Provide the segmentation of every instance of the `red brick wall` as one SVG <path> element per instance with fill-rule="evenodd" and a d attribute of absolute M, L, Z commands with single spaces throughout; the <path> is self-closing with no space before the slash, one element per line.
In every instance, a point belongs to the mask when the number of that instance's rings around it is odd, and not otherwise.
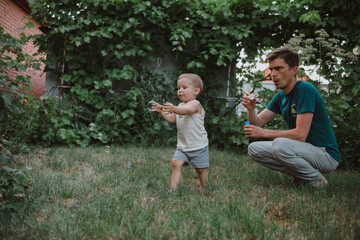
<path fill-rule="evenodd" d="M 15 37 L 19 37 L 21 32 L 23 32 L 27 35 L 42 34 L 42 32 L 37 28 L 41 26 L 36 21 L 32 20 L 32 21 L 35 26 L 35 28 L 20 30 L 20 28 L 26 25 L 24 24 L 30 20 L 23 18 L 30 15 L 24 11 L 19 5 L 15 3 L 17 1 L 5 0 L 0 0 L 0 24 L 4 29 L 8 33 Z M 42 95 L 44 95 L 45 89 L 45 81 L 46 74 L 42 71 L 36 70 L 29 68 L 25 75 L 31 75 L 31 80 L 33 84 L 33 88 L 32 92 L 38 98 Z M 23 51 L 29 54 L 33 54 L 37 52 L 37 48 L 32 43 L 28 43 L 28 44 L 24 46 Z M 43 65 L 40 69 L 44 69 Z"/>

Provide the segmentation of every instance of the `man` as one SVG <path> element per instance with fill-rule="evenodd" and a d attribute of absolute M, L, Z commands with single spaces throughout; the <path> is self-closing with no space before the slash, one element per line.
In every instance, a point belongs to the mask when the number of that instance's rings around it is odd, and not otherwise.
<path fill-rule="evenodd" d="M 248 92 L 243 97 L 242 103 L 247 110 L 248 118 L 250 125 L 245 125 L 244 130 L 247 137 L 252 138 L 263 138 L 273 140 L 271 141 L 260 141 L 251 143 L 248 148 L 248 152 L 251 158 L 264 166 L 276 171 L 293 176 L 297 180 L 302 180 L 317 188 L 327 185 L 328 182 L 322 174 L 335 170 L 339 163 L 340 159 L 340 155 L 334 133 L 323 101 L 317 89 L 310 83 L 298 80 L 296 75 L 299 63 L 299 57 L 297 53 L 291 49 L 287 48 L 279 48 L 268 54 L 265 61 L 269 64 L 272 80 L 276 88 L 282 90 L 273 97 L 266 109 L 257 114 L 255 109 L 256 99 L 250 99 Z M 274 118 L 278 114 L 282 114 L 290 130 L 271 130 L 262 128 L 265 124 Z"/>

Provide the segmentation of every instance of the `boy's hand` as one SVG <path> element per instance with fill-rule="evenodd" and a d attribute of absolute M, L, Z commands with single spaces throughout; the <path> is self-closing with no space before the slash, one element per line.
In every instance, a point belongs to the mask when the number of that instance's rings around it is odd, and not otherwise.
<path fill-rule="evenodd" d="M 174 109 L 176 108 L 173 104 L 166 102 L 161 108 L 160 113 L 164 119 L 170 123 L 175 123 L 176 121 L 176 114 L 173 113 Z"/>
<path fill-rule="evenodd" d="M 173 113 L 176 107 L 176 105 L 175 107 L 172 103 L 166 102 L 163 106 L 163 110 L 170 113 Z"/>
<path fill-rule="evenodd" d="M 160 112 L 164 111 L 164 106 L 161 105 L 155 102 L 150 102 L 148 108 L 151 112 L 152 111 Z"/>
<path fill-rule="evenodd" d="M 159 112 L 163 112 L 164 110 L 164 106 L 159 104 L 156 104 L 155 107 L 155 111 Z"/>

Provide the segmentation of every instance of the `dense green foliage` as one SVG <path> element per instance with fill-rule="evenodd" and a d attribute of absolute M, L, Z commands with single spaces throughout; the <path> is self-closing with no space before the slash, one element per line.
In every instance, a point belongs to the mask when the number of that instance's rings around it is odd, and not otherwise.
<path fill-rule="evenodd" d="M 10 34 L 4 32 L 4 28 L 0 27 L 0 89 L 0 150 L 9 148 L 8 151 L 13 152 L 17 150 L 16 144 L 15 143 L 21 140 L 22 136 L 16 133 L 17 131 L 21 131 L 21 129 L 15 129 L 24 119 L 25 108 L 28 100 L 32 100 L 34 97 L 26 93 L 26 91 L 31 90 L 32 86 L 29 75 L 23 74 L 30 68 L 39 69 L 39 62 L 32 56 L 23 52 L 22 47 L 28 42 L 29 38 L 22 33 L 20 39 L 12 37 Z M 11 140 L 13 144 L 8 144 L 4 140 L 8 139 L 8 136 L 11 136 Z M 4 151 L 0 151 L 0 159 L 6 158 Z"/>
<path fill-rule="evenodd" d="M 34 1 L 33 8 L 34 14 L 48 24 L 48 34 L 37 39 L 42 50 L 52 53 L 53 58 L 49 57 L 47 64 L 52 66 L 58 62 L 65 67 L 62 79 L 71 89 L 64 93 L 64 98 L 86 110 L 87 115 L 77 121 L 79 128 L 63 129 L 62 134 L 67 142 L 83 145 L 89 144 L 89 137 L 85 134 L 88 123 L 93 123 L 101 129 L 106 143 L 157 143 L 162 139 L 169 139 L 175 133 L 163 131 L 170 128 L 155 114 L 146 112 L 145 106 L 148 100 L 177 102 L 174 85 L 178 74 L 185 72 L 197 72 L 205 81 L 205 90 L 200 99 L 207 111 L 207 127 L 216 130 L 208 134 L 212 143 L 220 147 L 229 147 L 240 146 L 249 141 L 242 134 L 242 120 L 234 118 L 234 114 L 223 121 L 218 120 L 220 114 L 224 111 L 225 101 L 217 98 L 224 87 L 212 81 L 217 77 L 227 79 L 228 68 L 233 67 L 229 77 L 234 82 L 236 72 L 235 67 L 242 45 L 250 45 L 256 43 L 245 40 L 254 33 L 252 28 L 266 32 L 269 25 L 263 23 L 262 19 L 268 15 L 265 11 L 255 11 L 258 7 L 250 1 L 240 1 L 237 5 L 221 1 L 210 1 L 205 4 L 199 1 L 84 1 L 75 5 L 71 1 L 60 4 Z M 162 68 L 158 60 L 168 61 L 167 55 L 173 55 L 175 69 Z M 251 46 L 250 54 L 255 55 L 257 51 L 255 46 Z M 247 12 L 258 12 L 259 16 L 250 16 Z M 258 43 L 263 45 L 262 38 L 258 38 Z M 224 71 L 224 76 L 217 74 Z M 183 13 L 179 18 L 178 12 Z"/>
<path fill-rule="evenodd" d="M 45 145 L 61 144 L 85 146 L 91 144 L 140 144 L 145 145 L 174 144 L 176 137 L 174 126 L 169 126 L 158 114 L 147 111 L 146 105 L 149 100 L 178 102 L 174 95 L 176 78 L 180 73 L 195 72 L 203 78 L 205 88 L 200 100 L 207 112 L 206 123 L 211 145 L 221 148 L 236 148 L 245 149 L 249 141 L 243 134 L 244 117 L 238 118 L 233 113 L 222 115 L 231 110 L 218 94 L 223 93 L 229 79 L 233 95 L 239 100 L 242 95 L 241 89 L 242 83 L 237 80 L 238 73 L 250 82 L 258 77 L 250 77 L 251 67 L 237 66 L 237 62 L 255 59 L 266 50 L 282 46 L 296 35 L 304 34 L 308 38 L 315 39 L 317 30 L 325 29 L 330 38 L 337 39 L 333 47 L 348 52 L 360 43 L 360 8 L 356 1 L 312 0 L 291 1 L 249 0 L 226 1 L 222 0 L 158 0 L 150 1 L 128 0 L 86 0 L 75 3 L 69 0 L 58 2 L 35 0 L 30 2 L 32 13 L 47 29 L 47 35 L 33 36 L 42 51 L 48 53 L 46 63 L 50 70 L 61 76 L 61 81 L 67 88 L 62 89 L 62 98 L 45 98 L 26 107 L 26 120 L 9 126 L 8 140 L 20 135 L 15 129 L 21 126 L 25 130 L 21 132 L 23 143 L 34 142 Z M 329 92 L 323 92 L 336 133 L 344 162 L 358 163 L 359 156 L 356 150 L 359 146 L 359 125 L 352 119 L 360 114 L 358 106 L 358 81 L 359 71 L 354 60 L 328 64 L 325 49 L 319 45 L 314 47 L 315 51 L 304 64 L 320 64 L 320 74 L 330 81 Z M 261 95 L 263 107 L 273 93 L 262 89 Z M 276 120 L 266 127 L 282 127 L 282 120 Z M 96 124 L 93 132 L 89 128 L 89 124 Z M 342 74 L 345 70 L 348 74 L 345 79 Z"/>
<path fill-rule="evenodd" d="M 29 136 L 29 132 L 27 132 L 26 119 L 28 105 L 27 103 L 35 97 L 26 93 L 32 86 L 29 75 L 23 74 L 28 68 L 39 69 L 39 61 L 34 58 L 34 56 L 24 53 L 22 48 L 30 39 L 22 33 L 19 38 L 14 38 L 9 34 L 4 32 L 4 28 L 0 27 L 0 90 L 0 183 L 0 212 L 5 209 L 16 210 L 22 206 L 19 202 L 26 197 L 25 190 L 31 183 L 28 176 L 29 169 L 18 169 L 7 166 L 16 164 L 12 160 L 12 154 L 28 150 L 27 144 L 30 144 L 27 140 Z M 29 26 L 33 25 L 29 22 Z"/>
<path fill-rule="evenodd" d="M 30 173 L 31 168 L 27 167 L 21 170 L 4 166 L 0 170 L 0 212 L 10 210 L 15 211 L 23 207 L 21 200 L 25 199 L 26 195 L 26 189 L 33 184 L 29 176 L 29 171 Z"/>

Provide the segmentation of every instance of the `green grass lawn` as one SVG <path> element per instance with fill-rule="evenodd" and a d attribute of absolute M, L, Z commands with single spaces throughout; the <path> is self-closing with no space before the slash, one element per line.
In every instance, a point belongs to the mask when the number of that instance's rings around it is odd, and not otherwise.
<path fill-rule="evenodd" d="M 209 184 L 205 190 L 201 189 L 193 167 L 184 167 L 182 183 L 177 192 L 168 192 L 171 170 L 171 161 L 175 148 L 112 147 L 111 153 L 106 153 L 104 147 L 89 147 L 87 148 L 53 148 L 37 150 L 25 155 L 17 156 L 18 161 L 32 168 L 31 175 L 34 185 L 29 188 L 21 210 L 11 213 L 0 213 L 0 239 L 285 239 L 360 239 L 360 177 L 358 172 L 348 171 L 336 171 L 325 176 L 329 182 L 328 187 L 318 190 L 305 186 L 296 187 L 292 183 L 292 178 L 271 171 L 254 163 L 248 156 L 226 151 L 210 150 Z M 127 168 L 129 161 L 132 168 Z"/>

